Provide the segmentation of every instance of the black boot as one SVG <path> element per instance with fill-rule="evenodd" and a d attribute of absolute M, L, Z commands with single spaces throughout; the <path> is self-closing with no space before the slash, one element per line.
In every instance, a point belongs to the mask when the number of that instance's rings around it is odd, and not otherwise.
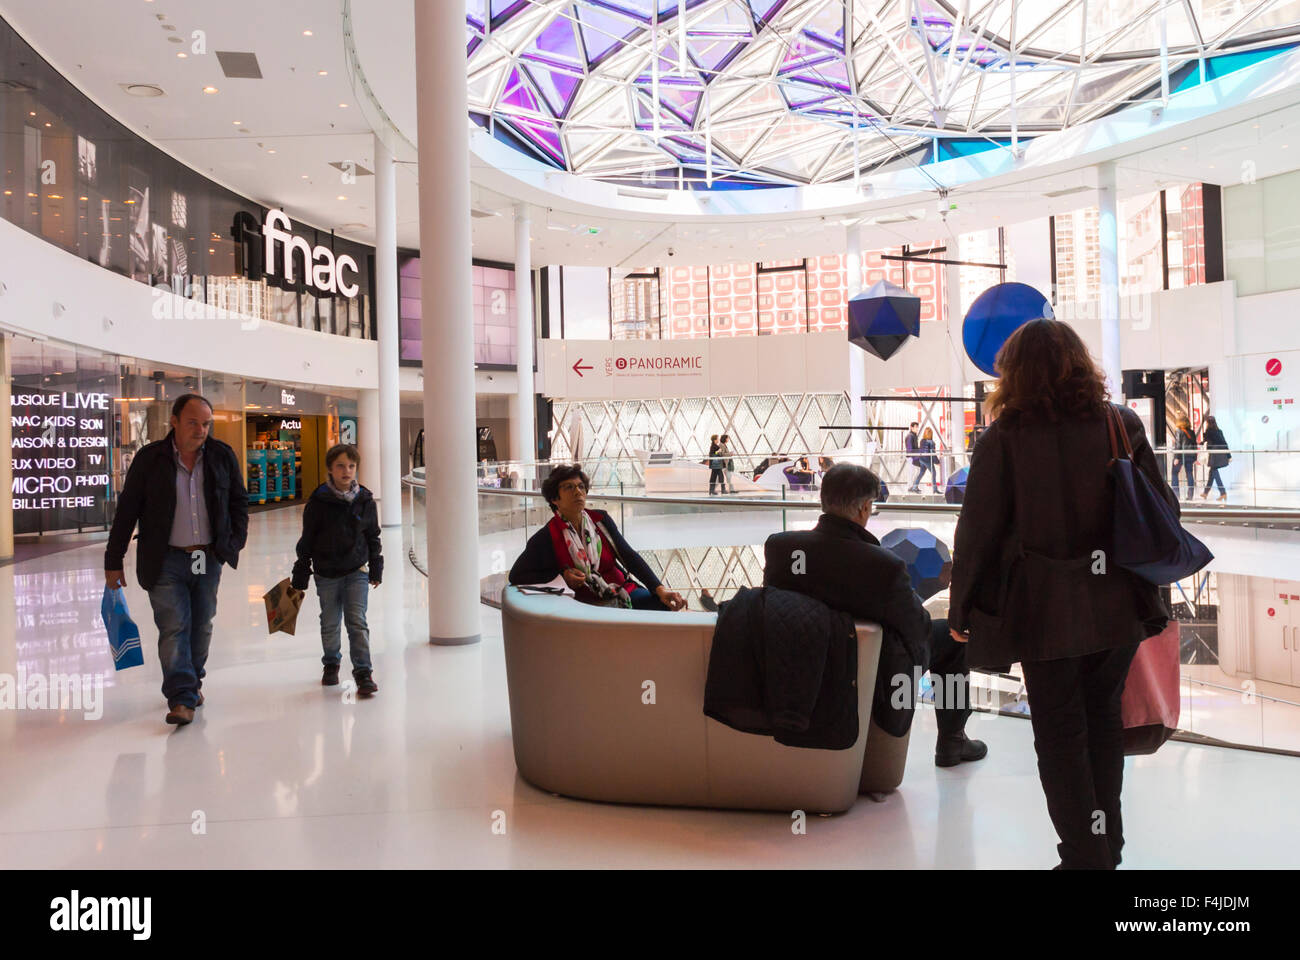
<path fill-rule="evenodd" d="M 987 756 L 987 746 L 983 741 L 969 739 L 964 732 L 956 736 L 940 736 L 936 744 L 935 764 L 940 767 L 956 766 L 962 762 L 977 761 Z"/>
<path fill-rule="evenodd" d="M 379 690 L 377 684 L 373 679 L 371 670 L 354 670 L 353 673 L 357 686 L 357 692 L 358 696 L 368 697 L 374 694 Z"/>
<path fill-rule="evenodd" d="M 338 685 L 340 668 L 338 663 L 324 664 L 321 684 L 327 686 Z"/>

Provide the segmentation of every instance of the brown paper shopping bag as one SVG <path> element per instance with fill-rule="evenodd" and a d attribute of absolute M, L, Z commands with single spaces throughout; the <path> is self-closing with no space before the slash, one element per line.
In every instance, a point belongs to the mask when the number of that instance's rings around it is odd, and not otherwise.
<path fill-rule="evenodd" d="M 297 617 L 306 594 L 291 590 L 291 580 L 287 578 L 274 585 L 263 597 L 266 608 L 269 634 L 281 631 L 294 636 Z"/>

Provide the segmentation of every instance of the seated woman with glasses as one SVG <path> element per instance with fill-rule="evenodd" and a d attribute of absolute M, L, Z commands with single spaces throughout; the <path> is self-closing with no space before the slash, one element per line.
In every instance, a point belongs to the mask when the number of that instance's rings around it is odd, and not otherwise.
<path fill-rule="evenodd" d="M 541 493 L 554 512 L 552 520 L 531 537 L 509 573 L 509 582 L 516 585 L 545 584 L 561 576 L 580 602 L 596 605 L 648 610 L 683 610 L 686 601 L 659 581 L 640 555 L 628 545 L 606 511 L 585 508 L 589 481 L 578 464 L 558 466 L 542 483 Z"/>

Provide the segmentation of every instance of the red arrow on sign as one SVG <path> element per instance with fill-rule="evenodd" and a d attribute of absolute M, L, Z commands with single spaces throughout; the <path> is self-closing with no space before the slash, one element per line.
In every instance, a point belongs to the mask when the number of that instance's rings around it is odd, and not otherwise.
<path fill-rule="evenodd" d="M 584 376 L 581 370 L 590 370 L 595 368 L 590 365 L 582 366 L 582 358 L 578 358 L 572 368 L 577 375 L 581 378 Z"/>

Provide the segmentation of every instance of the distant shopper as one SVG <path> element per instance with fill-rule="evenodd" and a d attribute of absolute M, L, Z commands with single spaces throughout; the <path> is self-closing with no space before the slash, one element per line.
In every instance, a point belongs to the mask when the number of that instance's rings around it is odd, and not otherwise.
<path fill-rule="evenodd" d="M 380 586 L 384 566 L 377 509 L 371 491 L 357 482 L 356 473 L 361 460 L 356 446 L 338 443 L 327 451 L 325 460 L 329 478 L 312 493 L 304 510 L 302 534 L 296 546 L 297 558 L 292 575 L 292 587 L 304 592 L 314 569 L 320 608 L 323 674 L 321 684 L 338 685 L 341 656 L 340 620 L 346 624 L 352 670 L 359 696 L 371 696 L 379 690 L 373 676 L 367 619 L 368 589 Z"/>
<path fill-rule="evenodd" d="M 722 483 L 724 493 L 726 489 L 725 464 L 717 455 L 719 444 L 719 435 L 711 435 L 708 456 L 706 462 L 710 469 L 709 484 L 709 495 L 715 494 L 717 484 Z"/>
<path fill-rule="evenodd" d="M 1193 499 L 1195 489 L 1194 470 L 1197 455 L 1198 445 L 1189 420 L 1186 416 L 1179 416 L 1176 422 L 1173 463 L 1172 481 L 1171 485 L 1176 495 L 1179 487 L 1179 472 L 1181 467 L 1185 475 L 1186 499 Z"/>
<path fill-rule="evenodd" d="M 197 394 L 185 394 L 173 403 L 170 433 L 161 440 L 144 446 L 133 459 L 120 495 L 105 554 L 105 580 L 109 589 L 125 585 L 123 561 L 133 533 L 139 524 L 136 570 L 140 585 L 147 590 L 159 635 L 159 659 L 163 674 L 162 692 L 169 708 L 165 721 L 180 726 L 193 721 L 195 709 L 205 701 L 201 690 L 211 638 L 222 564 L 236 565 L 247 538 L 248 504 L 239 461 L 232 447 L 210 436 L 213 420 L 211 403 Z"/>
<path fill-rule="evenodd" d="M 1206 416 L 1204 437 L 1206 449 L 1209 453 L 1208 463 L 1209 476 L 1201 499 L 1207 499 L 1212 485 L 1218 485 L 1220 502 L 1226 499 L 1226 490 L 1219 472 L 1231 462 L 1231 454 L 1227 452 L 1229 446 L 1222 431 L 1218 426 L 1214 416 Z"/>
<path fill-rule="evenodd" d="M 589 480 L 578 464 L 556 466 L 542 484 L 542 494 L 554 512 L 553 518 L 530 538 L 508 574 L 509 583 L 517 585 L 547 584 L 561 576 L 579 601 L 595 605 L 650 610 L 683 610 L 686 600 L 660 582 L 640 555 L 625 541 L 608 512 L 586 508 Z"/>
<path fill-rule="evenodd" d="M 734 462 L 731 458 L 732 454 L 729 435 L 724 434 L 720 438 L 716 455 L 719 461 L 723 477 L 722 493 L 734 492 L 734 482 L 730 477 L 734 470 Z"/>
<path fill-rule="evenodd" d="M 918 456 L 913 457 L 913 463 L 918 468 L 909 492 L 921 493 L 920 486 L 926 473 L 930 473 L 932 490 L 938 489 L 935 471 L 935 462 L 938 457 L 934 456 L 935 446 L 932 429 L 927 426 L 918 445 Z"/>
<path fill-rule="evenodd" d="M 907 433 L 904 438 L 905 459 L 917 470 L 912 482 L 908 488 L 908 492 L 920 493 L 919 487 L 920 479 L 923 474 L 922 466 L 923 461 L 919 455 L 920 449 L 920 442 L 918 434 L 919 423 L 914 421 L 909 425 Z"/>
<path fill-rule="evenodd" d="M 969 664 L 994 671 L 1020 661 L 1028 696 L 1038 767 L 1049 814 L 1060 838 L 1060 867 L 1111 869 L 1120 863 L 1123 838 L 1120 799 L 1124 768 L 1121 698 L 1130 664 L 1142 640 L 1163 630 L 1170 614 L 1156 586 L 1105 560 L 1113 530 L 1113 497 L 1108 469 L 1111 456 L 1106 414 L 1110 407 L 1129 436 L 1135 469 L 1143 470 L 1176 512 L 1179 503 L 1164 481 L 1139 417 L 1124 405 L 1109 406 L 1105 377 L 1070 324 L 1044 319 L 1018 327 L 1001 349 L 994 364 L 1000 378 L 988 407 L 994 419 L 976 445 L 954 542 L 949 624 L 957 640 L 969 640 Z"/>

